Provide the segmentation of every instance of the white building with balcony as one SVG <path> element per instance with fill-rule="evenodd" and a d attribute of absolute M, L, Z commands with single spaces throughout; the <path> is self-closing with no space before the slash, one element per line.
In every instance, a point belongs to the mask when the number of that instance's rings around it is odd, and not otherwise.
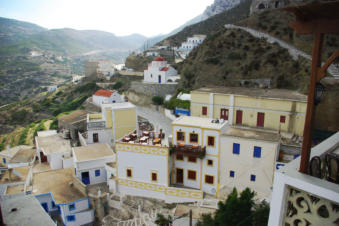
<path fill-rule="evenodd" d="M 177 72 L 174 68 L 170 66 L 164 58 L 160 57 L 156 57 L 152 62 L 152 63 L 148 65 L 148 69 L 144 71 L 144 82 L 164 84 L 170 82 L 174 82 L 181 77 L 176 76 Z"/>
<path fill-rule="evenodd" d="M 300 157 L 292 161 L 281 168 L 275 173 L 272 197 L 270 205 L 270 212 L 268 225 L 273 226 L 294 225 L 298 224 L 309 225 L 338 225 L 339 219 L 339 213 L 338 209 L 339 203 L 339 176 L 338 172 L 339 158 L 339 131 L 337 133 L 311 149 L 311 160 L 310 165 L 314 175 L 304 174 L 298 171 L 300 162 Z"/>

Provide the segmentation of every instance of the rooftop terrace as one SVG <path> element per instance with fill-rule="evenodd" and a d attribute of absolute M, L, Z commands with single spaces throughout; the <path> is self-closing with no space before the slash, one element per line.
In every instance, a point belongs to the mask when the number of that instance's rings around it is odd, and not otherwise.
<path fill-rule="evenodd" d="M 133 133 L 128 134 L 119 140 L 118 142 L 123 143 L 135 144 L 146 145 L 163 146 L 167 146 L 168 141 L 162 138 L 162 133 L 153 131 L 140 131 L 138 135 L 136 131 L 131 132 Z"/>
<path fill-rule="evenodd" d="M 268 132 L 256 129 L 248 128 L 242 128 L 232 127 L 228 127 L 225 132 L 222 133 L 222 135 L 229 136 L 244 138 L 249 139 L 260 140 L 269 141 L 278 142 L 280 138 L 280 136 L 276 131 Z"/>
<path fill-rule="evenodd" d="M 47 155 L 55 153 L 71 152 L 71 149 L 70 140 L 67 140 L 63 138 L 62 137 L 60 134 L 56 134 L 54 135 L 47 136 L 43 137 L 39 137 L 41 136 L 36 137 L 37 144 L 39 148 L 43 150 L 44 154 Z"/>
<path fill-rule="evenodd" d="M 222 129 L 227 125 L 227 121 L 221 119 L 217 120 L 208 118 L 204 118 L 192 116 L 182 116 L 176 119 L 172 122 L 172 126 L 175 125 L 185 126 L 188 127 L 192 126 L 193 127 L 199 127 L 204 128 L 221 130 Z"/>
<path fill-rule="evenodd" d="M 39 173 L 35 173 L 33 177 L 33 194 L 42 194 L 51 192 L 57 204 L 66 203 L 72 202 L 86 197 L 72 185 L 74 174 L 74 168 L 66 168 L 68 169 L 63 169 L 44 172 Z"/>
<path fill-rule="evenodd" d="M 107 157 L 114 157 L 114 154 L 112 150 L 109 146 L 108 144 L 95 144 L 91 145 L 78 147 L 74 147 L 73 149 L 74 151 L 74 155 L 77 162 L 81 162 L 86 161 L 99 159 Z"/>
<path fill-rule="evenodd" d="M 205 87 L 192 91 L 195 92 L 211 93 L 230 94 L 244 96 L 273 99 L 291 100 L 305 102 L 307 101 L 307 96 L 305 95 L 292 90 L 282 89 L 261 89 L 257 88 L 237 87 Z"/>

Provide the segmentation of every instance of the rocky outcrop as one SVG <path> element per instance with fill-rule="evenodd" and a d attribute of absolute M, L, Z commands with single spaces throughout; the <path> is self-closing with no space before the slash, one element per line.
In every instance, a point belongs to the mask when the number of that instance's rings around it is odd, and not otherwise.
<path fill-rule="evenodd" d="M 207 7 L 203 14 L 202 13 L 202 18 L 203 20 L 215 15 L 223 12 L 227 10 L 231 9 L 237 5 L 244 0 L 215 0 L 213 4 Z"/>

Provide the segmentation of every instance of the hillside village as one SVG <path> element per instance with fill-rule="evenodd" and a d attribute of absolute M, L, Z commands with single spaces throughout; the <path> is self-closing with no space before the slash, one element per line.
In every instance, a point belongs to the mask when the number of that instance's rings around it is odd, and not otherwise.
<path fill-rule="evenodd" d="M 190 26 L 148 48 L 136 50 L 126 58 L 125 65 L 108 58 L 86 60 L 78 73 L 71 73 L 54 84 L 42 81 L 45 87 L 30 98 L 0 106 L 0 172 L 1 223 L 7 225 L 196 225 L 337 225 L 339 221 L 339 129 L 337 97 L 339 76 L 338 1 L 290 4 L 286 1 L 244 0 L 233 3 L 217 0 L 204 13 L 205 20 Z M 283 32 L 286 21 L 269 30 L 263 22 L 258 26 L 259 17 L 270 17 L 272 11 L 290 15 L 291 33 L 298 38 L 277 38 L 276 31 Z M 32 57 L 47 57 L 37 51 L 32 51 Z M 311 41 L 300 36 L 315 36 Z M 239 12 L 238 21 L 232 16 Z"/>

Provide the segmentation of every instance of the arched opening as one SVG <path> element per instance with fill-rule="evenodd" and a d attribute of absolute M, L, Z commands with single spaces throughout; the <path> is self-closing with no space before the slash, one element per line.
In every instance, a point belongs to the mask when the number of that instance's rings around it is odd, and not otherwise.
<path fill-rule="evenodd" d="M 265 5 L 262 3 L 258 5 L 258 9 L 261 9 L 259 10 L 264 9 L 265 9 Z"/>

